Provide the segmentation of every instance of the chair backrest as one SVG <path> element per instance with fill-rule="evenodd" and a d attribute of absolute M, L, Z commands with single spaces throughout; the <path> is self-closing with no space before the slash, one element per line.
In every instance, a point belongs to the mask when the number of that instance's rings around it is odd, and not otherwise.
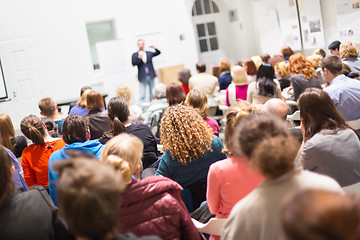
<path fill-rule="evenodd" d="M 358 120 L 348 121 L 346 122 L 349 126 L 355 130 L 359 130 L 360 128 L 360 119 L 356 119 Z"/>
<path fill-rule="evenodd" d="M 295 111 L 292 115 L 287 115 L 287 120 L 295 121 L 299 121 L 301 120 L 300 115 L 300 110 Z"/>
<path fill-rule="evenodd" d="M 194 219 L 192 219 L 193 223 L 200 233 L 205 233 L 218 236 L 221 236 L 224 225 L 227 219 L 225 218 L 213 218 L 209 220 L 210 221 L 204 224 Z"/>

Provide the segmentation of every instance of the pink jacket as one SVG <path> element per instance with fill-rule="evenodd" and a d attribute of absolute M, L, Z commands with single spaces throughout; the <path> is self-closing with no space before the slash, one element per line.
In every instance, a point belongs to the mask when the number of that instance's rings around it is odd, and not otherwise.
<path fill-rule="evenodd" d="M 127 189 L 123 197 L 122 204 L 119 210 L 118 217 L 118 232 L 132 232 L 139 237 L 147 235 L 156 235 L 164 239 L 173 239 L 181 237 L 184 239 L 200 239 L 199 233 L 193 224 L 190 216 L 180 196 L 181 186 L 175 182 L 167 178 L 159 176 L 152 176 L 137 182 L 129 184 Z"/>

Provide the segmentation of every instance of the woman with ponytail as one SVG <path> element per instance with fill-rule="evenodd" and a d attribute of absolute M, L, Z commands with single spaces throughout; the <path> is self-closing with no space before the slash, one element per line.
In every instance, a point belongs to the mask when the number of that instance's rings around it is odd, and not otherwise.
<path fill-rule="evenodd" d="M 23 151 L 21 164 L 23 168 L 24 174 L 24 178 L 29 188 L 33 188 L 37 185 L 47 188 L 49 184 L 48 177 L 48 164 L 51 154 L 57 150 L 62 149 L 65 145 L 64 141 L 59 138 L 52 138 L 49 134 L 45 125 L 39 118 L 34 115 L 29 115 L 22 120 L 20 126 L 22 133 L 29 139 L 34 143 L 27 147 Z"/>
<path fill-rule="evenodd" d="M 156 140 L 153 134 L 148 126 L 143 124 L 132 124 L 129 120 L 129 107 L 127 101 L 121 96 L 111 98 L 107 106 L 108 114 L 109 118 L 112 120 L 112 129 L 104 134 L 99 140 L 102 144 L 106 144 L 110 139 L 118 135 L 118 134 L 126 132 L 130 134 L 134 135 L 140 139 L 144 145 L 142 155 L 143 169 L 147 168 L 157 160 L 158 153 Z"/>
<path fill-rule="evenodd" d="M 102 153 L 101 161 L 111 165 L 121 174 L 125 182 L 128 184 L 123 196 L 119 210 L 118 219 L 119 224 L 117 229 L 119 233 L 128 232 L 132 232 L 139 237 L 149 235 L 156 235 L 163 239 L 200 239 L 198 232 L 191 220 L 191 218 L 181 198 L 180 193 L 182 189 L 177 183 L 167 178 L 158 176 L 153 176 L 139 181 L 135 177 L 140 170 L 142 163 L 141 158 L 142 156 L 141 151 L 143 147 L 142 141 L 137 137 L 127 134 L 121 134 L 108 141 Z"/>

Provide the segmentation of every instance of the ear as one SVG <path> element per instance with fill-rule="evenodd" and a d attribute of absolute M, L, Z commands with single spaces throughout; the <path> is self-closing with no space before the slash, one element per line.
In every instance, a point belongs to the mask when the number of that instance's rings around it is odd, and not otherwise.
<path fill-rule="evenodd" d="M 43 116 L 47 116 L 42 112 L 39 113 Z"/>
<path fill-rule="evenodd" d="M 86 134 L 86 139 L 89 140 L 91 139 L 91 136 L 90 129 L 87 129 Z"/>
<path fill-rule="evenodd" d="M 47 127 L 46 127 L 45 123 L 42 123 L 42 124 L 46 131 L 47 131 Z"/>
<path fill-rule="evenodd" d="M 15 167 L 13 166 L 11 166 L 11 175 L 13 176 L 15 171 Z"/>

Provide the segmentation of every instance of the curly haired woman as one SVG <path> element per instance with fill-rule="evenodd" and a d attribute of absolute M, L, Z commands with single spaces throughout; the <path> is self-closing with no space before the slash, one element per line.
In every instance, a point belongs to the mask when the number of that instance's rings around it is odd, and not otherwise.
<path fill-rule="evenodd" d="M 156 175 L 161 175 L 170 178 L 179 183 L 182 187 L 186 187 L 194 183 L 203 182 L 207 182 L 207 176 L 210 165 L 215 162 L 226 158 L 226 154 L 222 153 L 223 145 L 221 141 L 218 137 L 214 136 L 212 130 L 195 109 L 181 105 L 177 105 L 168 108 L 163 116 L 161 123 L 161 143 L 165 152 L 161 159 L 157 170 Z"/>
<path fill-rule="evenodd" d="M 299 53 L 297 53 L 290 56 L 289 61 L 291 79 L 291 82 L 293 87 L 295 100 L 297 100 L 302 92 L 307 88 L 313 87 L 321 89 L 320 81 L 317 75 L 316 74 L 315 69 L 311 64 L 309 61 L 307 61 L 305 57 Z"/>

